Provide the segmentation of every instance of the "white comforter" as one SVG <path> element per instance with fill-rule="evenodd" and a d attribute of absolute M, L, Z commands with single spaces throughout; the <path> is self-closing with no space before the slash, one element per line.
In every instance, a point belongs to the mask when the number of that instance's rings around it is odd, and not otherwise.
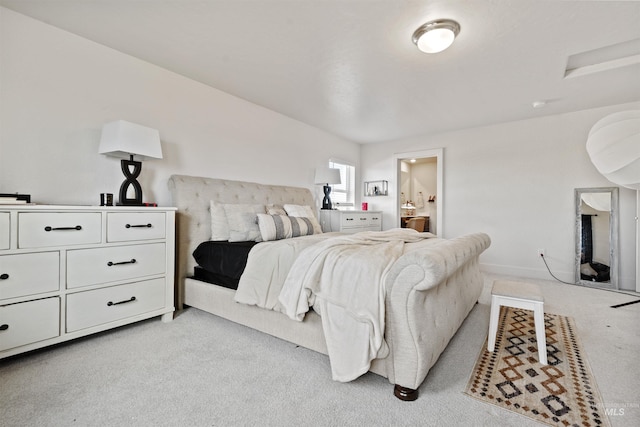
<path fill-rule="evenodd" d="M 294 320 L 302 321 L 311 306 L 321 315 L 334 381 L 350 381 L 367 372 L 373 359 L 385 357 L 388 351 L 384 338 L 385 304 L 385 277 L 393 262 L 404 253 L 441 240 L 425 238 L 436 237 L 428 233 L 418 233 L 411 229 L 396 229 L 382 232 L 364 232 L 347 235 L 324 234 L 257 245 L 252 249 L 235 297 L 237 301 L 283 312 Z"/>
<path fill-rule="evenodd" d="M 325 233 L 275 241 L 263 242 L 253 247 L 249 253 L 245 269 L 239 281 L 238 287 L 234 297 L 235 301 L 285 313 L 278 300 L 284 282 L 295 260 L 304 249 L 331 237 L 340 236 L 340 233 Z"/>

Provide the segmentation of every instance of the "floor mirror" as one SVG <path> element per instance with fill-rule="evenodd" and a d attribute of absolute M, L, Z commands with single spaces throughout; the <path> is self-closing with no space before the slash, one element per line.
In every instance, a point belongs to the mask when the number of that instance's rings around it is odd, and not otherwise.
<path fill-rule="evenodd" d="M 604 187 L 602 188 L 575 188 L 575 207 L 576 215 L 575 219 L 576 237 L 575 271 L 576 283 L 585 286 L 618 290 L 618 187 Z"/>

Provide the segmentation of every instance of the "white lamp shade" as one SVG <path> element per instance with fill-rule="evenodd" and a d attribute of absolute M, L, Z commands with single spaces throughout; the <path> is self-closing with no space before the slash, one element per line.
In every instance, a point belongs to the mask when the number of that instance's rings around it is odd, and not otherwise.
<path fill-rule="evenodd" d="M 589 134 L 586 147 L 592 162 L 600 173 L 610 181 L 619 185 L 640 191 L 640 109 L 615 113 L 605 117 L 597 122 L 592 128 Z"/>
<path fill-rule="evenodd" d="M 611 212 L 611 193 L 581 193 L 581 200 L 588 205 L 594 209 L 598 211 L 607 212 Z"/>
<path fill-rule="evenodd" d="M 158 130 L 150 128 L 122 120 L 107 123 L 103 126 L 99 149 L 99 153 L 121 158 L 129 158 L 130 154 L 138 156 L 140 160 L 147 158 L 151 158 L 162 159 L 162 150 Z"/>
<path fill-rule="evenodd" d="M 341 182 L 340 170 L 335 168 L 321 167 L 323 168 L 316 168 L 315 174 L 315 178 L 314 182 L 317 184 L 340 184 Z"/>

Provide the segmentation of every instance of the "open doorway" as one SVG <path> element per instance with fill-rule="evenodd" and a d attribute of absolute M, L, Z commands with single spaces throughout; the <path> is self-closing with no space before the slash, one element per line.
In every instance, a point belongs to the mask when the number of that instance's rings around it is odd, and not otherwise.
<path fill-rule="evenodd" d="M 442 149 L 437 149 L 406 153 L 395 154 L 397 178 L 396 227 L 409 227 L 433 233 L 442 237 L 443 232 L 442 223 Z"/>

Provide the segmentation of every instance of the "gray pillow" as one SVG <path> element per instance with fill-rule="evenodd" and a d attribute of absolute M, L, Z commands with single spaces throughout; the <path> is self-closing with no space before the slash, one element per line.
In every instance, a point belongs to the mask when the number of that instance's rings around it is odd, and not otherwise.
<path fill-rule="evenodd" d="M 224 205 L 210 200 L 211 228 L 211 241 L 225 241 L 229 240 L 229 229 L 226 215 Z"/>
<path fill-rule="evenodd" d="M 229 229 L 229 242 L 242 241 L 262 241 L 261 235 L 257 221 L 257 213 L 265 213 L 265 205 L 237 204 L 225 204 L 223 205 L 226 216 Z"/>

